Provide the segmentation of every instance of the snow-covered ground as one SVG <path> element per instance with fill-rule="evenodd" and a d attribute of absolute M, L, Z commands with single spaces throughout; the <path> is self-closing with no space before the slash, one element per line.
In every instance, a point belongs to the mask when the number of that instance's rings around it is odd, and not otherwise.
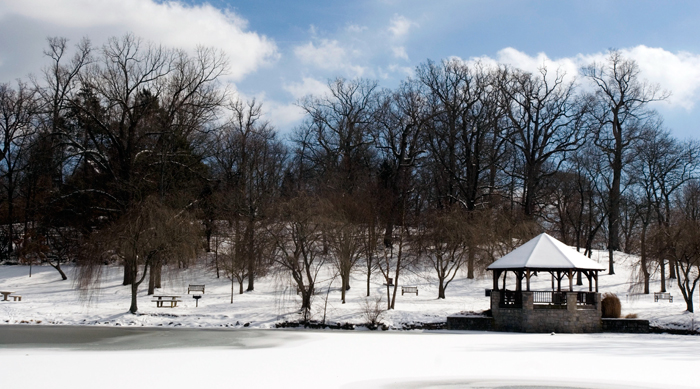
<path fill-rule="evenodd" d="M 249 388 L 283 387 L 288 388 L 551 388 L 698 388 L 697 369 L 700 364 L 700 337 L 662 334 L 530 334 L 435 331 L 319 331 L 287 329 L 266 330 L 279 322 L 299 320 L 299 298 L 285 276 L 272 276 L 257 280 L 255 291 L 231 297 L 231 281 L 216 278 L 213 270 L 202 267 L 168 273 L 158 294 L 181 294 L 183 302 L 175 308 L 156 308 L 143 287 L 139 295 L 139 315 L 129 315 L 130 290 L 121 285 L 121 268 L 105 267 L 101 287 L 90 296 L 81 296 L 71 280 L 63 281 L 51 267 L 33 267 L 31 279 L 27 266 L 0 266 L 0 290 L 22 295 L 22 302 L 0 302 L 0 388 L 45 388 L 49 387 L 100 388 L 146 387 Z M 447 289 L 447 299 L 438 300 L 435 278 L 428 272 L 404 273 L 398 285 L 418 286 L 419 295 L 397 295 L 396 309 L 384 315 L 382 322 L 395 329 L 414 322 L 444 322 L 448 314 L 487 310 L 489 302 L 483 291 L 491 286 L 490 273 L 471 281 L 460 275 Z M 654 303 L 652 295 L 640 295 L 633 285 L 633 258 L 619 256 L 615 275 L 600 274 L 600 292 L 616 292 L 622 301 L 623 315 L 633 313 L 657 326 L 672 328 L 697 328 L 694 315 L 687 313 L 676 285 L 669 285 L 675 301 Z M 363 324 L 364 276 L 359 270 L 353 279 L 346 303 L 341 305 L 337 279 L 329 285 L 329 274 L 321 275 L 320 293 L 314 298 L 313 320 L 332 322 Z M 196 308 L 194 299 L 186 294 L 187 284 L 206 284 L 206 292 Z M 372 300 L 386 291 L 379 276 L 372 278 Z M 547 290 L 552 283 L 548 275 L 532 281 L 532 289 Z M 603 252 L 592 259 L 602 262 L 608 260 Z M 67 266 L 67 273 L 73 279 L 75 270 Z M 659 290 L 658 279 L 652 283 L 652 290 Z"/>
<path fill-rule="evenodd" d="M 132 326 L 152 326 L 226 328 L 247 326 L 251 328 L 274 328 L 278 322 L 299 320 L 300 297 L 296 295 L 296 289 L 283 275 L 269 276 L 255 281 L 255 291 L 238 294 L 238 284 L 234 285 L 235 293 L 231 304 L 231 282 L 225 278 L 217 278 L 213 269 L 202 266 L 180 271 L 172 271 L 163 276 L 163 286 L 156 294 L 181 295 L 183 301 L 175 308 L 157 308 L 146 293 L 146 284 L 142 284 L 138 300 L 139 314 L 133 316 L 127 312 L 130 304 L 130 288 L 121 285 L 122 270 L 117 267 L 105 267 L 100 287 L 92 295 L 83 296 L 75 289 L 73 268 L 65 266 L 70 280 L 61 281 L 57 272 L 49 266 L 33 267 L 31 278 L 27 266 L 0 266 L 0 291 L 11 291 L 22 296 L 22 302 L 0 302 L 0 324 Z M 391 328 L 402 328 L 402 324 L 444 322 L 449 315 L 461 312 L 479 312 L 489 308 L 489 301 L 483 290 L 492 286 L 490 271 L 471 281 L 461 274 L 448 286 L 445 300 L 437 299 L 437 283 L 430 270 L 422 272 L 406 272 L 399 278 L 399 285 L 418 286 L 419 295 L 398 293 L 395 310 L 385 313 L 381 320 Z M 635 284 L 632 265 L 636 258 L 618 254 L 616 261 L 616 275 L 600 272 L 600 293 L 612 292 L 618 295 L 622 303 L 622 315 L 635 314 L 640 318 L 650 320 L 651 325 L 667 328 L 699 329 L 698 316 L 687 312 L 682 296 L 674 282 L 668 282 L 667 287 L 674 297 L 674 302 L 653 302 L 653 295 L 643 295 Z M 345 304 L 340 301 L 340 282 L 337 278 L 331 283 L 330 268 L 327 273 L 319 275 L 319 293 L 314 297 L 312 319 L 329 323 L 344 323 L 361 324 L 365 322 L 362 312 L 366 296 L 365 276 L 359 268 L 354 276 Z M 381 296 L 386 302 L 386 290 L 380 275 L 373 275 L 371 287 L 371 301 Z M 196 308 L 194 299 L 186 293 L 188 284 L 206 284 L 206 291 Z M 551 279 L 548 274 L 533 278 L 532 290 L 548 290 L 551 286 Z M 592 259 L 607 264 L 607 253 L 595 252 Z M 659 291 L 658 277 L 652 281 L 651 291 Z M 584 285 L 575 289 L 587 290 L 587 282 L 584 277 Z M 512 288 L 515 280 L 508 280 Z"/>

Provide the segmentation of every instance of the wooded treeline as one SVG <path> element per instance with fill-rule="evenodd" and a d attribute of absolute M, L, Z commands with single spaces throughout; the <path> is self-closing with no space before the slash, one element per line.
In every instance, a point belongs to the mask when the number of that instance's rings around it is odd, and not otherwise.
<path fill-rule="evenodd" d="M 639 286 L 649 294 L 649 279 L 658 272 L 664 292 L 667 278 L 675 279 L 685 293 L 689 311 L 700 268 L 700 186 L 697 180 L 700 147 L 696 141 L 674 139 L 649 103 L 667 98 L 667 93 L 641 79 L 637 63 L 612 50 L 605 61 L 582 68 L 579 80 L 543 65 L 538 72 L 457 60 L 427 61 L 395 89 L 380 88 L 375 80 L 330 79 L 326 92 L 297 101 L 305 113 L 304 122 L 283 138 L 265 119 L 258 101 L 244 101 L 229 93 L 221 79 L 228 69 L 225 55 L 207 47 L 188 52 L 147 42 L 127 34 L 96 47 L 86 39 L 71 47 L 64 38 L 49 38 L 42 76 L 0 84 L 0 177 L 2 184 L 0 255 L 5 259 L 33 263 L 48 262 L 59 270 L 62 262 L 78 260 L 83 287 L 95 281 L 103 264 L 116 263 L 124 267 L 124 284 L 133 286 L 132 312 L 137 311 L 136 292 L 147 276 L 149 293 L 160 286 L 162 269 L 186 267 L 199 258 L 212 262 L 213 272 L 230 278 L 240 292 L 255 289 L 255 280 L 271 271 L 285 271 L 303 296 L 303 308 L 309 308 L 320 267 L 333 264 L 343 293 L 350 288 L 350 274 L 365 273 L 368 293 L 371 276 L 398 279 L 409 269 L 433 269 L 442 299 L 450 282 L 465 269 L 467 278 L 475 278 L 489 263 L 543 230 L 590 255 L 591 250 L 607 248 L 610 254 L 609 273 L 614 273 L 613 251 L 640 254 Z M 394 308 L 396 290 L 387 287 L 387 307 Z"/>

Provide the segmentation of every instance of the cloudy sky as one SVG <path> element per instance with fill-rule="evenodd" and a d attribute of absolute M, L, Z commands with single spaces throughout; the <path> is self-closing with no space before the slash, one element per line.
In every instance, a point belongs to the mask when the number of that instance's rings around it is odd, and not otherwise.
<path fill-rule="evenodd" d="M 453 57 L 506 63 L 533 71 L 543 64 L 575 76 L 580 66 L 603 59 L 608 48 L 618 48 L 639 63 L 643 77 L 671 92 L 671 98 L 654 106 L 663 114 L 666 126 L 681 138 L 700 137 L 700 0 L 575 0 L 569 1 L 547 0 L 355 0 L 351 1 L 217 0 L 204 1 L 194 0 L 169 1 L 149 0 L 0 0 L 0 83 L 39 73 L 46 62 L 42 54 L 47 36 L 63 36 L 76 43 L 86 35 L 98 46 L 108 37 L 131 32 L 148 40 L 190 50 L 200 44 L 223 49 L 230 57 L 231 68 L 226 80 L 244 97 L 262 100 L 269 119 L 284 133 L 300 121 L 301 113 L 293 103 L 305 94 L 322 92 L 328 79 L 336 77 L 364 77 L 378 80 L 382 86 L 393 87 L 412 73 L 415 66 L 429 59 L 436 60 Z"/>

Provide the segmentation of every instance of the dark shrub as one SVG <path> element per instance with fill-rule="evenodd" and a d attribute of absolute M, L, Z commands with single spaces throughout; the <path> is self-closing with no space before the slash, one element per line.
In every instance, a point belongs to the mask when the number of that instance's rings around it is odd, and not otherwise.
<path fill-rule="evenodd" d="M 605 293 L 601 302 L 602 304 L 602 318 L 620 318 L 621 312 L 621 305 L 620 301 L 616 295 L 612 293 Z"/>

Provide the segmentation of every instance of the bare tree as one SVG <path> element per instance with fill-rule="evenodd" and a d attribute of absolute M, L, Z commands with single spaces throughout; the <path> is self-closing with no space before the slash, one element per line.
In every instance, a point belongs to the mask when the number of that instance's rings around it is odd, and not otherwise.
<path fill-rule="evenodd" d="M 234 282 L 238 282 L 239 288 L 239 294 L 243 294 L 244 290 L 243 284 L 248 277 L 248 273 L 249 269 L 247 255 L 246 257 L 247 248 L 245 244 L 240 221 L 236 220 L 233 227 L 228 235 L 227 239 L 224 238 L 225 250 L 222 254 L 222 266 L 227 276 L 231 281 L 231 303 L 233 303 L 234 286 Z"/>
<path fill-rule="evenodd" d="M 446 187 L 441 195 L 448 204 L 459 203 L 470 211 L 474 210 L 481 197 L 485 195 L 485 173 L 491 169 L 488 148 L 488 141 L 495 125 L 493 111 L 498 110 L 497 101 L 490 98 L 495 89 L 491 88 L 493 73 L 478 63 L 471 67 L 458 60 L 449 60 L 436 64 L 430 61 L 418 67 L 417 77 L 424 89 L 424 100 L 430 108 L 430 121 L 425 140 L 433 158 L 446 173 Z"/>
<path fill-rule="evenodd" d="M 175 262 L 188 262 L 196 257 L 197 249 L 201 246 L 200 235 L 195 223 L 187 217 L 187 212 L 170 209 L 151 197 L 131 207 L 122 217 L 108 228 L 94 233 L 91 246 L 99 251 L 83 253 L 78 263 L 79 267 L 78 283 L 82 289 L 89 290 L 99 279 L 104 260 L 115 254 L 135 277 L 130 285 L 131 293 L 131 304 L 129 310 L 132 314 L 138 311 L 137 300 L 138 288 L 148 274 L 164 265 Z"/>
<path fill-rule="evenodd" d="M 594 63 L 582 69 L 582 73 L 596 85 L 597 104 L 593 112 L 598 124 L 595 134 L 595 143 L 605 153 L 611 172 L 608 199 L 608 237 L 609 273 L 614 275 L 614 251 L 620 249 L 620 212 L 623 176 L 625 161 L 631 151 L 632 144 L 638 140 L 640 130 L 644 127 L 644 123 L 656 114 L 648 108 L 650 102 L 666 99 L 668 93 L 661 91 L 659 86 L 639 79 L 639 68 L 635 61 L 625 58 L 620 51 L 611 50 L 605 63 Z"/>
<path fill-rule="evenodd" d="M 233 100 L 229 105 L 230 116 L 225 125 L 216 132 L 212 161 L 215 175 L 220 182 L 219 197 L 222 200 L 217 209 L 235 226 L 236 255 L 246 259 L 247 291 L 253 291 L 255 277 L 264 273 L 264 265 L 256 254 L 261 248 L 260 244 L 263 238 L 257 235 L 258 230 L 264 228 L 259 225 L 266 216 L 267 211 L 279 194 L 286 157 L 286 148 L 270 124 L 262 118 L 262 106 L 254 100 L 244 103 L 239 100 Z"/>
<path fill-rule="evenodd" d="M 382 236 L 382 228 L 379 223 L 377 216 L 374 212 L 370 212 L 362 230 L 361 228 L 361 249 L 365 259 L 364 263 L 366 271 L 366 296 L 370 297 L 371 288 L 370 284 L 372 274 L 378 269 L 380 237 Z M 385 279 L 385 283 L 389 284 L 388 279 Z"/>
<path fill-rule="evenodd" d="M 402 272 L 414 265 L 417 257 L 415 254 L 417 250 L 412 250 L 410 242 L 412 238 L 405 210 L 399 221 L 398 228 L 396 228 L 392 240 L 392 245 L 388 246 L 384 244 L 382 257 L 378 263 L 378 267 L 385 279 L 393 279 L 394 285 L 386 284 L 387 305 L 387 309 L 394 309 L 398 289 L 395 285 L 399 285 Z M 406 203 L 402 206 L 405 209 Z"/>
<path fill-rule="evenodd" d="M 15 221 L 15 201 L 19 180 L 19 175 L 26 165 L 29 146 L 36 129 L 36 123 L 38 111 L 38 106 L 35 91 L 19 80 L 17 88 L 13 88 L 8 84 L 0 84 L 0 172 L 2 176 L 2 181 L 7 199 L 7 220 L 8 236 L 6 248 L 8 255 L 12 254 L 15 237 L 14 225 Z"/>
<path fill-rule="evenodd" d="M 72 124 L 60 129 L 58 134 L 68 153 L 65 163 L 72 168 L 74 179 L 62 198 L 64 208 L 72 209 L 87 226 L 99 224 L 97 220 L 115 220 L 127 210 L 133 201 L 138 201 L 156 191 L 164 202 L 166 190 L 171 194 L 167 200 L 179 207 L 191 204 L 196 194 L 180 195 L 184 190 L 194 191 L 192 181 L 199 181 L 203 168 L 201 155 L 197 155 L 196 141 L 207 123 L 212 121 L 223 98 L 222 90 L 217 86 L 217 79 L 226 69 L 226 59 L 219 53 L 209 49 L 198 49 L 193 56 L 158 45 L 145 42 L 129 33 L 121 38 L 112 38 L 102 47 L 96 60 L 79 73 L 80 91 L 71 98 Z M 126 267 L 123 282 L 129 285 L 135 278 Z"/>
<path fill-rule="evenodd" d="M 565 159 L 565 155 L 580 148 L 587 133 L 587 124 L 584 115 L 588 109 L 588 101 L 575 95 L 575 82 L 565 80 L 565 73 L 559 70 L 553 76 L 549 74 L 545 65 L 539 69 L 539 74 L 533 74 L 517 70 L 503 72 L 500 81 L 500 90 L 503 95 L 503 102 L 508 120 L 508 138 L 519 152 L 523 162 L 523 172 L 512 172 L 523 181 L 522 196 L 523 213 L 530 218 L 535 215 L 539 191 L 544 178 L 558 171 Z"/>
<path fill-rule="evenodd" d="M 476 244 L 469 244 L 469 240 L 473 240 L 464 216 L 464 212 L 457 208 L 442 212 L 438 212 L 428 217 L 425 225 L 420 229 L 415 238 L 416 242 L 414 249 L 418 249 L 419 255 L 423 255 L 426 260 L 435 271 L 438 279 L 438 299 L 445 299 L 445 292 L 448 286 L 468 259 L 468 246 L 476 247 Z"/>
<path fill-rule="evenodd" d="M 659 225 L 669 226 L 671 222 L 672 196 L 697 174 L 700 152 L 697 141 L 680 142 L 675 139 L 665 130 L 656 125 L 643 131 L 640 136 L 640 140 L 634 146 L 635 161 L 630 165 L 632 175 L 635 179 L 639 200 L 636 208 L 642 223 L 641 236 L 641 260 L 640 264 L 644 283 L 644 292 L 649 294 L 649 283 L 650 271 L 648 261 L 646 242 L 649 225 L 653 222 Z M 666 292 L 666 278 L 664 257 L 658 265 L 661 272 L 661 291 Z"/>
<path fill-rule="evenodd" d="M 425 153 L 422 141 L 430 116 L 424 96 L 420 92 L 416 83 L 412 82 L 406 82 L 401 85 L 398 91 L 392 93 L 386 92 L 381 95 L 379 108 L 376 115 L 377 125 L 375 145 L 379 151 L 382 159 L 379 177 L 383 201 L 380 207 L 383 211 L 385 220 L 384 245 L 391 245 L 394 226 L 398 221 L 402 211 L 401 207 L 404 203 L 404 199 L 415 187 L 415 170 L 418 166 L 421 155 Z"/>
<path fill-rule="evenodd" d="M 84 68 L 93 62 L 91 41 L 84 37 L 75 47 L 75 52 L 72 57 L 68 58 L 68 39 L 61 37 L 47 37 L 48 48 L 44 50 L 44 55 L 50 59 L 50 64 L 43 69 L 43 84 L 34 79 L 35 88 L 41 98 L 43 133 L 50 136 L 50 146 L 48 152 L 53 154 L 50 160 L 50 174 L 54 175 L 54 181 L 61 182 L 63 173 L 62 165 L 66 156 L 65 146 L 61 138 L 61 134 L 66 132 L 70 122 L 71 102 L 75 99 L 80 86 L 79 77 Z"/>
<path fill-rule="evenodd" d="M 350 289 L 350 277 L 360 258 L 361 258 L 363 239 L 361 227 L 349 222 L 346 218 L 341 215 L 335 215 L 335 217 L 331 216 L 330 220 L 326 223 L 325 234 L 332 252 L 335 265 L 341 278 L 341 300 L 343 304 L 346 302 L 346 291 Z"/>
<path fill-rule="evenodd" d="M 673 265 L 677 273 L 677 283 L 685 301 L 688 312 L 694 312 L 693 294 L 700 279 L 700 184 L 694 180 L 684 186 L 682 193 L 677 198 L 677 202 L 671 224 L 667 225 L 659 224 L 652 235 L 654 255 L 658 258 L 666 257 L 673 260 Z"/>
<path fill-rule="evenodd" d="M 277 222 L 268 224 L 268 232 L 275 248 L 273 255 L 274 261 L 283 271 L 288 272 L 302 298 L 301 308 L 304 313 L 304 319 L 308 320 L 317 277 L 327 258 L 323 253 L 322 244 L 323 223 L 322 216 L 318 206 L 321 200 L 301 194 L 301 195 L 279 205 L 277 212 Z"/>
<path fill-rule="evenodd" d="M 314 181 L 320 191 L 350 194 L 364 184 L 366 176 L 370 173 L 372 155 L 371 148 L 373 141 L 372 137 L 377 103 L 376 93 L 377 83 L 363 79 L 351 80 L 339 78 L 328 82 L 328 94 L 321 96 L 308 96 L 300 100 L 298 104 L 309 117 L 294 137 L 301 163 L 305 163 L 315 177 Z"/>

